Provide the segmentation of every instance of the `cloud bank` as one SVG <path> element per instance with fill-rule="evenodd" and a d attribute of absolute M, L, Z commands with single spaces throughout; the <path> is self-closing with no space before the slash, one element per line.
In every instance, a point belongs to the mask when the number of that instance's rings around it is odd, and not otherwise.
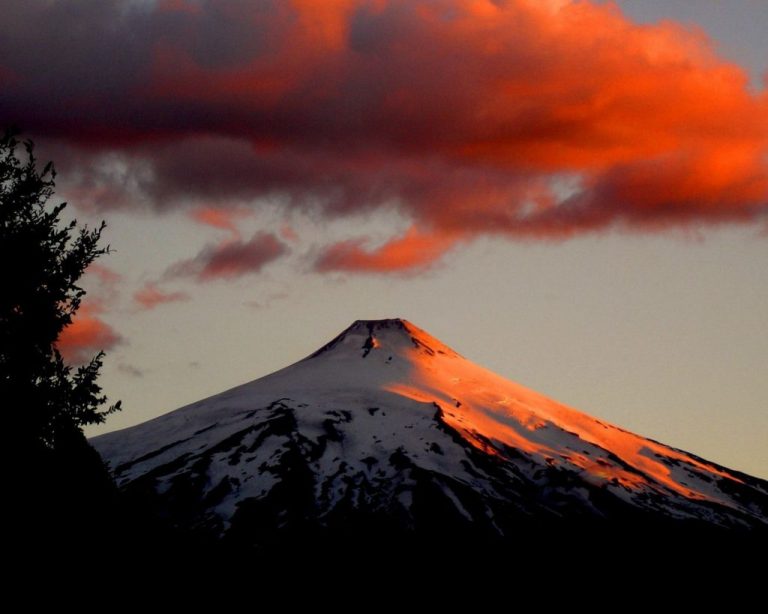
<path fill-rule="evenodd" d="M 227 230 L 231 218 L 210 211 L 272 200 L 291 210 L 313 210 L 333 219 L 388 209 L 411 220 L 409 231 L 374 249 L 361 236 L 321 248 L 315 269 L 372 272 L 420 270 L 459 243 L 481 236 L 555 240 L 617 228 L 643 232 L 695 224 L 756 223 L 768 215 L 768 93 L 750 91 L 745 70 L 717 56 L 704 34 L 671 22 L 636 25 L 611 5 L 563 0 L 348 0 L 306 1 L 167 0 L 154 2 L 8 0 L 0 30 L 0 116 L 68 151 L 58 166 L 76 193 L 102 207 L 191 208 L 199 221 Z M 283 252 L 256 238 L 204 250 L 184 266 L 196 278 L 236 276 Z"/>

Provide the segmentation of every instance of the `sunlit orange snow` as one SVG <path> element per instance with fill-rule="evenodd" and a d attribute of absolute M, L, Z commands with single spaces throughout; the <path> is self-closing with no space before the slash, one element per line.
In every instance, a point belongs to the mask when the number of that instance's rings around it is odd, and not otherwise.
<path fill-rule="evenodd" d="M 714 478 L 725 477 L 739 481 L 736 477 L 686 454 L 598 420 L 503 378 L 466 360 L 420 329 L 408 323 L 407 328 L 414 341 L 413 346 L 398 349 L 407 354 L 411 369 L 407 384 L 393 383 L 384 387 L 391 392 L 422 402 L 438 404 L 446 423 L 461 433 L 465 438 L 484 451 L 505 455 L 505 445 L 542 458 L 550 465 L 565 465 L 579 468 L 596 482 L 612 482 L 630 489 L 666 487 L 689 498 L 712 499 L 710 495 L 671 475 L 670 464 L 689 466 Z M 563 451 L 564 435 L 574 435 L 600 449 L 600 456 L 578 448 Z"/>

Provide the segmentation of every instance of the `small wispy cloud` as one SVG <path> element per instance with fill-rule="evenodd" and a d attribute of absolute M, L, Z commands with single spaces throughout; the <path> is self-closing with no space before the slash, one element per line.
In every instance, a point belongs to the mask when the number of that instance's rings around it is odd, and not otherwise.
<path fill-rule="evenodd" d="M 170 266 L 166 272 L 166 277 L 173 278 L 190 277 L 202 282 L 225 278 L 233 278 L 260 272 L 263 267 L 289 252 L 288 247 L 273 234 L 264 232 L 257 232 L 248 241 L 232 240 L 206 246 L 193 258 L 180 261 Z"/>

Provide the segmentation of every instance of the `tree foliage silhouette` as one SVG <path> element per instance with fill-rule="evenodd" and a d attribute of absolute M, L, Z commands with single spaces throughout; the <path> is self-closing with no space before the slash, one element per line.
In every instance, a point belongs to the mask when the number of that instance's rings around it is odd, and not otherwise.
<path fill-rule="evenodd" d="M 98 456 L 88 445 L 82 432 L 82 426 L 103 422 L 108 414 L 119 409 L 120 403 L 108 407 L 97 381 L 104 356 L 101 351 L 85 364 L 78 366 L 67 365 L 55 345 L 63 329 L 72 323 L 85 292 L 78 284 L 87 267 L 111 249 L 99 245 L 105 223 L 93 229 L 60 219 L 66 203 L 48 206 L 55 189 L 55 171 L 51 162 L 39 170 L 32 141 L 20 142 L 12 131 L 0 138 L 0 333 L 0 398 L 3 402 L 7 430 L 6 449 L 14 452 L 22 489 L 45 507 L 84 508 L 71 502 L 91 498 L 94 490 L 107 488 L 109 480 Z"/>

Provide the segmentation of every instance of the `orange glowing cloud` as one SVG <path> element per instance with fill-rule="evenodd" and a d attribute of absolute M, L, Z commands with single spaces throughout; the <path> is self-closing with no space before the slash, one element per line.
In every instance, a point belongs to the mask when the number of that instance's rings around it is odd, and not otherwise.
<path fill-rule="evenodd" d="M 56 342 L 56 347 L 68 363 L 77 365 L 87 363 L 98 351 L 107 351 L 119 345 L 123 340 L 122 336 L 110 325 L 103 320 L 102 316 L 117 299 L 119 294 L 118 285 L 123 276 L 106 266 L 95 262 L 89 265 L 86 271 L 85 281 L 89 289 L 87 297 L 74 316 L 71 323 L 62 330 Z"/>
<path fill-rule="evenodd" d="M 411 228 L 403 236 L 390 241 L 375 249 L 369 250 L 365 249 L 361 240 L 352 240 L 336 243 L 325 249 L 316 261 L 315 266 L 317 270 L 322 272 L 335 270 L 365 272 L 391 272 L 416 271 L 428 267 L 454 245 L 455 239 L 449 236 L 421 234 L 417 229 Z"/>
<path fill-rule="evenodd" d="M 412 232 L 377 249 L 367 249 L 364 242 L 349 240 L 321 249 L 316 269 L 379 272 L 423 269 L 456 243 L 485 235 L 554 240 L 616 228 L 644 232 L 688 225 L 757 223 L 768 214 L 768 91 L 751 91 L 745 69 L 720 57 L 704 32 L 669 21 L 648 25 L 633 24 L 614 4 L 571 0 L 378 0 L 289 1 L 270 4 L 173 0 L 135 12 L 71 11 L 37 0 L 20 3 L 14 31 L 15 51 L 0 50 L 0 65 L 19 76 L 6 89 L 0 111 L 39 134 L 51 136 L 77 150 L 72 177 L 112 194 L 128 185 L 134 191 L 116 203 L 147 202 L 157 207 L 193 206 L 195 220 L 235 233 L 231 215 L 217 211 L 220 202 L 252 206 L 266 199 L 290 210 L 316 210 L 330 219 L 395 208 L 412 222 Z M 89 34 L 66 47 L 45 50 L 46 72 L 23 69 L 39 50 L 34 35 L 42 15 L 56 12 L 56 31 L 71 23 Z M 132 180 L 117 172 L 113 183 L 97 157 L 103 152 L 121 156 Z M 99 82 L 98 89 L 71 72 L 76 68 Z M 66 96 L 67 105 L 47 105 L 52 96 Z M 96 38 L 108 23 L 113 38 Z"/>
<path fill-rule="evenodd" d="M 106 351 L 115 347 L 122 341 L 122 337 L 108 324 L 100 318 L 101 309 L 95 304 L 90 305 L 86 303 L 79 310 L 70 325 L 63 329 L 56 343 L 57 348 L 68 363 L 81 364 L 88 362 L 98 351 Z"/>

